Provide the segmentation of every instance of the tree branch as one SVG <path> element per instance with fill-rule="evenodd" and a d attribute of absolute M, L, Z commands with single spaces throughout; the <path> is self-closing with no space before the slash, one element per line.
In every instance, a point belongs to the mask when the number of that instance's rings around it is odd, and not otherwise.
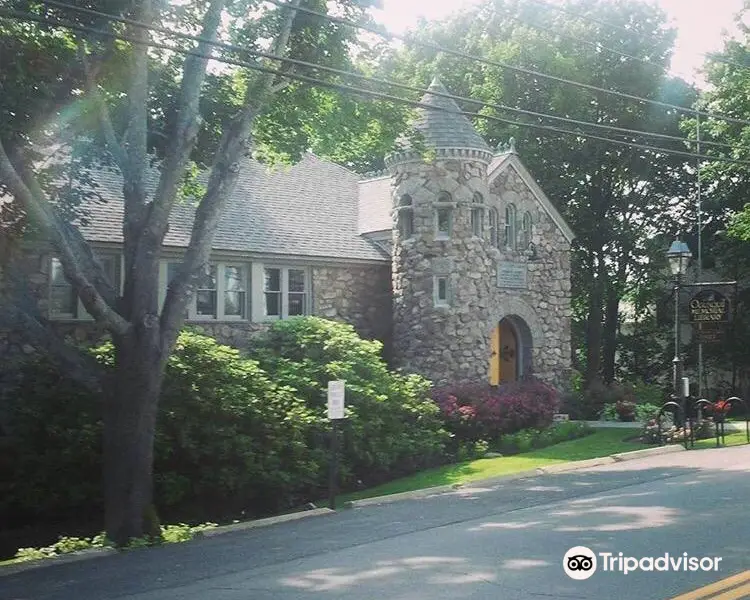
<path fill-rule="evenodd" d="M 212 166 L 206 192 L 197 208 L 189 245 L 177 275 L 168 288 L 161 319 L 163 347 L 171 347 L 178 335 L 181 318 L 192 296 L 200 269 L 208 261 L 215 232 L 227 201 L 234 189 L 239 173 L 241 159 L 246 151 L 253 121 L 273 92 L 274 74 L 265 74 L 258 79 L 256 85 L 247 90 L 243 108 L 223 136 Z M 273 47 L 273 54 L 280 56 L 286 55 L 289 39 L 301 0 L 292 0 Z"/>
<path fill-rule="evenodd" d="M 94 283 L 96 276 L 92 277 L 82 265 L 82 261 L 76 253 L 75 248 L 70 242 L 66 225 L 62 222 L 48 203 L 39 185 L 31 177 L 29 185 L 24 182 L 10 161 L 0 140 L 0 176 L 16 198 L 33 219 L 41 226 L 59 253 L 64 272 L 78 294 L 86 309 L 97 321 L 116 334 L 126 334 L 130 328 L 130 323 L 124 319 L 106 302 Z"/>
<path fill-rule="evenodd" d="M 86 51 L 82 41 L 78 46 L 78 51 L 83 67 L 86 84 L 86 90 L 93 99 L 96 106 L 98 119 L 103 132 L 107 147 L 112 154 L 121 172 L 126 176 L 128 165 L 127 155 L 123 147 L 118 140 L 110 115 L 109 109 L 99 89 L 96 81 L 97 77 L 97 72 L 93 70 L 86 55 Z"/>
<path fill-rule="evenodd" d="M 190 156 L 193 150 L 201 124 L 200 113 L 200 97 L 209 59 L 189 54 L 184 63 L 178 114 L 174 134 L 168 147 L 165 160 L 162 165 L 160 181 L 155 195 L 150 224 L 152 235 L 161 241 L 166 233 L 169 216 L 181 181 L 184 176 Z M 204 16 L 202 30 L 200 37 L 206 41 L 199 42 L 196 52 L 205 55 L 210 55 L 213 49 L 212 43 L 218 38 L 218 30 L 226 0 L 212 0 Z"/>

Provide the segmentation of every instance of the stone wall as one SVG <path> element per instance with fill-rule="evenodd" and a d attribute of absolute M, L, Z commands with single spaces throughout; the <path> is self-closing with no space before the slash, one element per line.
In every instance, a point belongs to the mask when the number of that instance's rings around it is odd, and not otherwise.
<path fill-rule="evenodd" d="M 391 164 L 394 216 L 392 271 L 393 276 L 394 354 L 398 365 L 407 370 L 420 373 L 439 384 L 488 381 L 491 332 L 504 317 L 523 324 L 519 331 L 524 351 L 524 374 L 531 374 L 558 387 L 567 383 L 570 367 L 570 243 L 514 168 L 509 166 L 488 185 L 486 163 L 468 155 L 459 161 L 458 150 L 456 160 L 438 159 L 428 164 L 415 161 Z M 527 211 L 532 217 L 532 241 L 537 249 L 538 260 L 531 260 L 526 247 L 511 249 L 493 243 L 488 226 L 489 209 L 496 208 L 500 217 L 499 232 L 503 231 L 505 211 L 508 202 L 516 205 L 519 222 Z M 435 239 L 435 203 L 441 192 L 449 192 L 453 205 L 453 230 L 449 240 Z M 526 287 L 503 287 L 498 280 L 498 266 L 509 263 L 526 271 Z M 410 195 L 413 214 L 413 235 L 403 240 L 398 225 L 401 199 L 404 194 Z M 445 275 L 449 278 L 451 293 L 449 306 L 436 306 L 433 295 L 434 276 Z M 482 236 L 474 236 L 471 227 L 471 209 L 478 207 L 472 200 L 475 193 L 481 194 L 484 201 L 484 226 Z"/>
<path fill-rule="evenodd" d="M 370 339 L 377 339 L 383 342 L 386 357 L 390 356 L 392 329 L 391 294 L 391 281 L 390 265 L 355 265 L 339 267 L 313 267 L 313 310 L 316 315 L 352 324 L 361 336 Z"/>
<path fill-rule="evenodd" d="M 394 207 L 398 207 L 402 196 L 407 193 L 411 198 L 413 214 L 413 236 L 401 240 L 398 224 L 398 211 L 394 211 L 394 250 L 392 260 L 393 281 L 394 355 L 398 365 L 409 371 L 420 373 L 438 384 L 486 381 L 489 355 L 491 300 L 490 282 L 493 264 L 489 254 L 490 246 L 488 239 L 471 236 L 471 209 L 475 192 L 487 198 L 487 164 L 480 160 L 438 159 L 429 164 L 410 162 L 392 165 Z M 452 231 L 449 239 L 441 241 L 436 234 L 436 203 L 442 191 L 449 193 L 452 206 Z M 434 280 L 436 276 L 448 276 L 450 301 L 448 306 L 436 306 L 434 300 Z"/>
<path fill-rule="evenodd" d="M 528 272 L 528 285 L 526 289 L 503 289 L 497 285 L 497 272 L 493 272 L 493 288 L 498 290 L 493 302 L 493 323 L 509 315 L 518 315 L 530 326 L 533 342 L 531 367 L 534 375 L 559 387 L 567 383 L 571 365 L 571 296 L 570 279 L 571 275 L 570 244 L 560 229 L 544 209 L 514 167 L 510 166 L 491 182 L 491 199 L 504 219 L 505 206 L 511 202 L 517 206 L 519 221 L 527 210 L 532 216 L 532 241 L 536 247 L 539 261 L 528 261 L 528 252 L 521 248 L 515 251 L 505 249 L 493 250 L 494 260 L 527 264 Z"/>
<path fill-rule="evenodd" d="M 352 324 L 362 337 L 382 340 L 388 352 L 391 334 L 390 280 L 390 265 L 368 265 L 312 267 L 312 305 L 314 314 Z M 36 304 L 41 314 L 46 315 L 48 310 L 49 262 L 50 254 L 45 251 L 27 250 L 17 256 L 18 266 L 25 274 L 29 296 Z M 187 323 L 192 327 L 215 338 L 222 343 L 240 348 L 247 347 L 252 336 L 266 329 L 269 324 L 249 321 L 235 322 L 200 321 Z M 15 359 L 23 359 L 38 352 L 33 343 L 20 328 L 5 327 L 0 323 L 0 360 L 6 364 Z M 70 342 L 79 345 L 94 345 L 107 337 L 105 332 L 92 321 L 53 321 L 54 329 Z M 4 285 L 0 272 L 0 286 Z"/>

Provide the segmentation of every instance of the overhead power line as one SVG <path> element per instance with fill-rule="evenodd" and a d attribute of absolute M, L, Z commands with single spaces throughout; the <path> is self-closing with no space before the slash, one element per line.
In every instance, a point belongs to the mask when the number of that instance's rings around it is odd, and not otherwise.
<path fill-rule="evenodd" d="M 545 0 L 529 0 L 532 2 L 538 4 L 579 19 L 591 22 L 617 30 L 621 31 L 629 35 L 634 35 L 642 39 L 647 39 L 651 37 L 648 34 L 639 32 L 620 25 L 614 24 L 570 9 Z M 736 62 L 725 58 L 719 54 L 714 52 L 693 52 L 693 56 L 701 56 L 709 60 L 736 67 L 746 69 L 750 69 L 750 65 Z M 636 57 L 631 57 L 635 60 L 647 61 L 644 59 Z M 647 49 L 654 49 L 654 45 Z"/>
<path fill-rule="evenodd" d="M 339 75 L 397 88 L 423 94 L 427 91 L 422 88 L 383 78 L 374 77 L 301 60 L 278 56 L 258 50 L 245 48 L 240 46 L 180 32 L 128 18 L 88 8 L 75 6 L 56 0 L 40 0 L 40 4 L 103 18 L 111 21 L 130 25 L 169 36 L 200 43 L 230 51 L 283 62 L 292 65 L 315 69 Z M 480 102 L 474 99 L 448 93 L 433 91 L 432 95 L 448 98 L 458 102 L 481 104 L 487 108 L 535 117 L 638 137 L 651 137 L 689 144 L 697 143 L 691 139 L 672 135 L 603 124 L 524 109 L 496 103 Z M 735 149 L 731 144 L 719 142 L 704 141 L 703 145 Z"/>
<path fill-rule="evenodd" d="M 257 63 L 221 57 L 216 57 L 209 53 L 188 50 L 162 43 L 151 41 L 146 44 L 151 47 L 250 69 L 256 71 L 310 84 L 317 87 L 323 87 L 347 93 L 375 98 L 413 107 L 422 108 L 497 122 L 512 126 L 523 127 L 581 138 L 598 140 L 614 144 L 645 150 L 658 154 L 668 154 L 711 161 L 739 164 L 750 166 L 750 162 L 732 158 L 702 155 L 689 152 L 609 138 L 602 136 L 545 125 L 529 123 L 473 112 L 463 112 L 407 99 L 397 96 L 364 88 L 346 85 L 296 73 L 263 66 Z M 0 9 L 0 17 L 37 22 L 46 25 L 61 27 L 137 44 L 143 44 L 142 40 L 123 34 L 118 34 L 72 23 L 68 23 L 14 10 Z M 288 59 L 277 55 L 273 60 L 283 62 Z M 424 93 L 432 93 L 432 90 L 419 89 Z M 475 101 L 478 105 L 483 103 Z"/>
<path fill-rule="evenodd" d="M 388 32 L 380 28 L 366 25 L 303 7 L 294 8 L 301 12 L 326 19 L 332 22 L 370 32 L 387 39 L 393 39 L 464 59 L 515 72 L 593 91 L 679 111 L 713 119 L 745 125 L 750 125 L 750 120 L 736 118 L 716 113 L 712 113 L 689 107 L 668 103 L 594 85 L 576 81 L 507 63 L 502 61 L 488 59 L 429 42 L 425 42 L 413 39 L 407 36 Z M 290 8 L 291 4 L 277 0 L 264 0 L 269 3 L 284 8 Z"/>

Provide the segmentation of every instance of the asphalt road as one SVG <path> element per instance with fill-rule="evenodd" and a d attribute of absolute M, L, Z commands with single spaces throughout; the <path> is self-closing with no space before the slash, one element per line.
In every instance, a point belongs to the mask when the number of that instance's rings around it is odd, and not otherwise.
<path fill-rule="evenodd" d="M 552 598 L 663 600 L 750 569 L 750 447 L 670 454 L 564 474 L 543 476 L 427 498 L 361 508 L 254 530 L 68 564 L 55 565 L 0 578 L 0 598 L 18 600 L 100 600 L 120 598 L 131 600 L 240 600 L 340 598 L 390 600 L 481 599 L 504 600 Z M 620 556 L 639 558 L 665 556 L 721 557 L 717 571 L 637 571 L 626 574 L 603 570 L 600 552 Z M 571 580 L 562 569 L 564 553 L 573 546 L 586 546 L 598 555 L 599 569 L 586 581 Z"/>

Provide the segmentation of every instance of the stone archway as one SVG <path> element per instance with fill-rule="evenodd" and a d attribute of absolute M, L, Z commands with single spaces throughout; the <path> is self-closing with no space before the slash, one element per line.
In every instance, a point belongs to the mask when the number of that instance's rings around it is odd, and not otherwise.
<path fill-rule="evenodd" d="M 521 379 L 530 374 L 533 369 L 533 351 L 543 343 L 543 334 L 539 320 L 534 310 L 523 301 L 516 299 L 506 299 L 503 303 L 503 310 L 493 322 L 493 327 L 490 338 L 489 379 L 491 385 L 498 385 L 499 383 Z"/>

